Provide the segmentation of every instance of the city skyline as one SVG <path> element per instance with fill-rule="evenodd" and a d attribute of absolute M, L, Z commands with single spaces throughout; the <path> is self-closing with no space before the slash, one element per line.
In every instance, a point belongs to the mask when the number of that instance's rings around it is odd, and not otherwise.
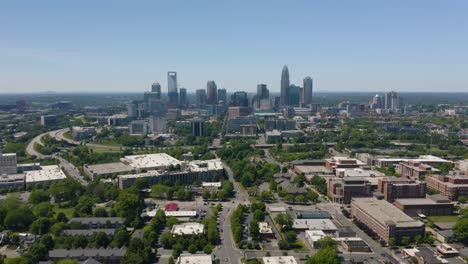
<path fill-rule="evenodd" d="M 32 2 L 26 6 L 15 2 L 4 4 L 0 10 L 0 21 L 3 25 L 0 51 L 0 93 L 15 93 L 52 91 L 59 92 L 144 92 L 156 79 L 161 85 L 164 94 L 167 90 L 166 72 L 177 71 L 179 87 L 186 87 L 190 93 L 203 88 L 208 80 L 214 80 L 218 87 L 224 87 L 229 91 L 255 92 L 257 84 L 265 83 L 273 94 L 280 91 L 280 77 L 277 70 L 287 63 L 290 73 L 290 83 L 301 86 L 305 75 L 314 78 L 314 91 L 352 91 L 375 92 L 390 90 L 418 92 L 462 92 L 467 90 L 468 84 L 464 71 L 468 66 L 468 54 L 465 48 L 468 44 L 468 18 L 464 13 L 468 6 L 467 1 L 375 1 L 364 0 L 351 3 L 300 1 L 291 6 L 280 2 L 254 2 L 224 3 L 208 1 L 202 3 L 160 2 L 144 2 L 137 6 L 127 3 L 81 1 L 77 3 L 63 3 L 50 1 Z M 278 33 L 286 36 L 278 39 Z M 212 14 L 208 20 L 206 13 Z"/>

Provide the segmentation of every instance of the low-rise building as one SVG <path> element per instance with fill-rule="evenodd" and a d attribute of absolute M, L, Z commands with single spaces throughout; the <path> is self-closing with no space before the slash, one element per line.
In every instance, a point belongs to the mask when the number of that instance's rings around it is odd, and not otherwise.
<path fill-rule="evenodd" d="M 402 178 L 394 177 L 386 177 L 378 180 L 378 186 L 377 190 L 383 194 L 386 201 L 392 202 L 396 199 L 409 198 L 424 198 L 426 195 L 426 183 L 418 180 L 413 180 L 401 177 Z"/>
<path fill-rule="evenodd" d="M 468 197 L 468 176 L 462 175 L 430 175 L 426 177 L 427 187 L 438 192 L 452 201 L 458 200 L 460 196 Z"/>
<path fill-rule="evenodd" d="M 468 159 L 464 159 L 466 160 L 461 160 L 457 162 L 457 166 L 459 171 L 466 175 L 468 175 Z"/>
<path fill-rule="evenodd" d="M 292 228 L 298 230 L 320 230 L 326 233 L 335 233 L 338 229 L 334 223 L 329 219 L 294 219 L 293 222 Z"/>
<path fill-rule="evenodd" d="M 394 203 L 395 206 L 406 214 L 412 217 L 416 217 L 420 214 L 427 216 L 436 216 L 451 215 L 454 210 L 454 204 L 449 201 L 451 200 L 446 199 L 440 200 L 442 199 L 418 198 L 414 198 L 412 199 L 396 199 Z"/>
<path fill-rule="evenodd" d="M 310 244 L 312 248 L 319 248 L 320 245 L 319 245 L 318 241 L 323 238 L 327 236 L 322 230 L 306 230 L 305 233 L 305 237 L 306 241 Z"/>
<path fill-rule="evenodd" d="M 325 159 L 325 167 L 330 170 L 336 171 L 336 169 L 345 168 L 358 168 L 366 166 L 367 165 L 363 162 L 354 158 L 340 157 L 332 157 L 334 158 Z"/>
<path fill-rule="evenodd" d="M 459 253 L 458 250 L 457 250 L 451 246 L 445 243 L 444 243 L 437 245 L 437 251 L 441 256 L 446 257 L 454 257 L 458 256 Z"/>
<path fill-rule="evenodd" d="M 275 237 L 275 235 L 273 231 L 271 226 L 267 223 L 269 222 L 259 222 L 258 225 L 259 225 L 259 229 L 260 237 L 265 238 L 269 238 L 274 239 Z"/>
<path fill-rule="evenodd" d="M 293 256 L 275 256 L 273 257 L 262 257 L 263 264 L 299 264 Z"/>
<path fill-rule="evenodd" d="M 129 165 L 126 164 L 121 162 L 112 162 L 114 163 L 97 164 L 89 165 L 87 164 L 83 165 L 83 169 L 84 173 L 90 177 L 93 181 L 101 178 L 105 178 L 110 177 L 116 175 L 125 174 L 129 173 L 136 172 L 136 169 L 135 169 Z"/>
<path fill-rule="evenodd" d="M 50 183 L 63 180 L 67 177 L 66 176 L 63 171 L 62 171 L 58 165 L 51 165 L 47 166 L 41 166 L 41 170 L 26 171 L 25 174 L 25 180 L 26 186 L 42 185 L 46 183 Z"/>
<path fill-rule="evenodd" d="M 97 233 L 103 233 L 107 235 L 108 236 L 113 236 L 115 233 L 116 229 L 109 229 L 104 228 L 102 229 L 66 229 L 62 231 L 62 234 L 66 236 L 75 236 L 80 235 L 87 236 L 91 236 Z"/>
<path fill-rule="evenodd" d="M 366 242 L 361 239 L 357 238 L 359 239 L 346 239 L 340 240 L 341 244 L 341 245 L 345 251 L 350 252 L 363 252 L 363 253 L 367 252 L 371 252 L 371 251 L 370 247 L 366 244 Z"/>
<path fill-rule="evenodd" d="M 378 200 L 374 198 L 357 198 L 352 200 L 351 205 L 351 213 L 355 221 L 362 227 L 376 234 L 383 241 L 388 242 L 390 238 L 394 238 L 398 241 L 401 241 L 402 237 L 406 236 L 413 238 L 418 235 L 423 235 L 425 227 L 421 221 L 414 220 L 410 217 L 385 200 Z"/>
<path fill-rule="evenodd" d="M 124 224 L 124 218 L 118 217 L 74 217 L 69 220 L 68 224 L 77 223 L 87 227 L 89 229 L 105 229 L 112 228 L 114 229 Z"/>
<path fill-rule="evenodd" d="M 112 264 L 116 264 L 120 263 L 120 259 L 125 255 L 127 249 L 124 247 L 122 248 L 89 248 L 67 249 L 54 249 L 49 251 L 48 255 L 50 260 L 57 261 L 63 259 L 75 259 L 81 261 L 87 260 L 91 258 L 100 262 L 105 263 Z"/>
<path fill-rule="evenodd" d="M 19 174 L 0 175 L 0 189 L 4 190 L 15 189 L 13 190 L 23 189 L 24 191 L 25 185 L 25 176 L 24 172 Z"/>
<path fill-rule="evenodd" d="M 148 186 L 150 186 L 165 181 L 178 182 L 182 184 L 189 184 L 199 180 L 202 181 L 206 181 L 211 180 L 214 175 L 220 176 L 224 176 L 224 168 L 220 159 L 215 159 L 213 160 L 201 160 L 182 163 L 176 160 L 180 166 L 173 166 L 168 169 L 151 170 L 142 173 L 121 175 L 118 177 L 119 187 L 123 189 L 131 186 L 139 178 L 145 178 Z"/>
<path fill-rule="evenodd" d="M 81 127 L 75 126 L 73 127 L 72 128 L 72 136 L 76 139 L 80 140 L 88 138 L 94 136 L 96 133 L 96 128 L 94 127 Z"/>
<path fill-rule="evenodd" d="M 204 254 L 181 254 L 177 260 L 177 264 L 212 264 L 214 261 L 214 259 L 212 255 Z"/>
<path fill-rule="evenodd" d="M 177 235 L 194 235 L 203 234 L 204 232 L 204 225 L 200 223 L 192 222 L 187 222 L 189 223 L 178 224 L 173 226 L 171 232 L 174 236 Z"/>
<path fill-rule="evenodd" d="M 42 116 L 41 117 L 41 125 L 44 126 L 53 126 L 57 125 L 58 121 L 58 116 L 56 115 L 44 115 Z"/>
<path fill-rule="evenodd" d="M 437 169 L 430 165 L 419 162 L 412 160 L 407 161 L 409 162 L 400 162 L 396 167 L 396 172 L 401 174 L 404 178 L 423 179 L 426 175 L 433 174 L 437 174 L 441 171 Z"/>

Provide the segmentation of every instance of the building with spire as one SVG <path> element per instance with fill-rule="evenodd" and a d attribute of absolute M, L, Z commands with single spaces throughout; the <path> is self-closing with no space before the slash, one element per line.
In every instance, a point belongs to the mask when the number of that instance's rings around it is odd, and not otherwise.
<path fill-rule="evenodd" d="M 280 102 L 281 106 L 288 106 L 289 104 L 290 90 L 289 71 L 287 66 L 285 65 L 283 68 L 282 72 L 281 81 L 281 91 Z"/>

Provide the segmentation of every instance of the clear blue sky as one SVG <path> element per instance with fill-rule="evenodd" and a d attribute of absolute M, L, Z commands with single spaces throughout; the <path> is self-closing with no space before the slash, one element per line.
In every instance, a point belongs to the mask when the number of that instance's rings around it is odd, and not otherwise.
<path fill-rule="evenodd" d="M 0 92 L 29 92 L 33 91 L 82 92 L 97 91 L 136 92 L 148 90 L 153 81 L 159 81 L 167 92 L 167 71 L 178 71 L 179 87 L 187 87 L 190 91 L 206 87 L 207 80 L 215 80 L 219 87 L 224 87 L 231 91 L 237 90 L 254 91 L 257 83 L 266 83 L 271 91 L 278 91 L 282 67 L 287 64 L 290 71 L 291 82 L 300 85 L 305 76 L 313 76 L 315 91 L 383 91 L 392 89 L 398 91 L 468 91 L 468 0 L 421 0 L 285 1 L 220 1 L 190 0 L 180 1 L 53 1 L 41 0 L 21 1 L 17 0 L 0 2 Z"/>

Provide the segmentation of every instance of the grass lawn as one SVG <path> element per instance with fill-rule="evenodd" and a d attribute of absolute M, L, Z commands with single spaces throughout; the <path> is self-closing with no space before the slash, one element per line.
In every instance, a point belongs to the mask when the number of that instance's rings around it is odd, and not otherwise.
<path fill-rule="evenodd" d="M 428 217 L 429 220 L 435 223 L 436 222 L 455 222 L 460 218 L 457 216 L 432 216 Z"/>
<path fill-rule="evenodd" d="M 121 151 L 121 146 L 119 145 L 110 145 L 92 144 L 87 144 L 87 147 L 95 151 L 96 152 L 105 152 L 110 153 L 108 152 L 115 153 L 120 153 Z"/>
<path fill-rule="evenodd" d="M 68 219 L 71 219 L 73 215 L 74 210 L 75 211 L 74 207 L 59 207 L 58 204 L 53 204 L 53 209 L 56 215 L 61 212 L 65 214 Z"/>

